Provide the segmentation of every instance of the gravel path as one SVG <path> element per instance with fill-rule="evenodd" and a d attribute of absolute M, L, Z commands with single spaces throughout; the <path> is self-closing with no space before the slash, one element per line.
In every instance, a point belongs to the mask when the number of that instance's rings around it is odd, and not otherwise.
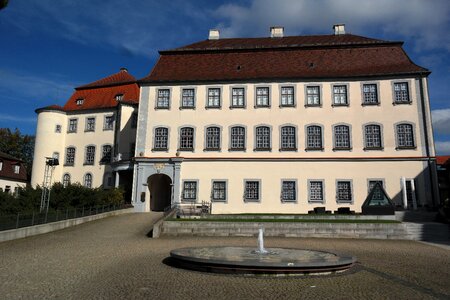
<path fill-rule="evenodd" d="M 256 238 L 197 238 L 187 237 L 151 239 L 146 237 L 152 223 L 160 215 L 144 213 L 121 215 L 91 222 L 67 229 L 24 239 L 0 243 L 0 299 L 138 299 L 297 299 L 450 299 L 450 251 L 430 245 L 409 241 L 333 239 L 265 238 L 265 246 L 299 248 L 347 253 L 357 257 L 359 263 L 351 271 L 341 275 L 292 278 L 260 278 L 202 273 L 170 267 L 162 261 L 169 256 L 171 248 L 220 245 L 247 246 L 256 246 Z"/>

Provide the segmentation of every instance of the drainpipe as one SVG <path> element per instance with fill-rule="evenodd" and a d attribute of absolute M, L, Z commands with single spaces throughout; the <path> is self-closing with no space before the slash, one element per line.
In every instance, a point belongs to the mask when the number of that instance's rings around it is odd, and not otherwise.
<path fill-rule="evenodd" d="M 422 75 L 419 80 L 422 109 L 422 115 L 424 127 L 425 142 L 426 150 L 427 162 L 429 175 L 431 186 L 431 190 L 432 204 L 434 208 L 436 206 L 435 195 L 435 182 L 433 177 L 432 167 L 435 166 L 431 163 L 430 156 L 430 146 L 428 130 L 428 125 L 425 105 L 424 92 L 424 86 L 423 81 L 426 78 Z"/>

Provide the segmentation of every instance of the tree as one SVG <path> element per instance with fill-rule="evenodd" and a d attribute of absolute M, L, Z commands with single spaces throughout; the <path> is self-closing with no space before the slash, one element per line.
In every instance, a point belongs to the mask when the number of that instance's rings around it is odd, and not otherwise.
<path fill-rule="evenodd" d="M 4 8 L 8 5 L 8 0 L 0 0 L 0 10 Z"/>
<path fill-rule="evenodd" d="M 9 128 L 0 128 L 0 151 L 8 154 L 22 160 L 24 162 L 27 172 L 28 177 L 31 177 L 32 164 L 34 151 L 35 137 L 30 135 L 22 135 L 17 127 L 13 133 Z"/>

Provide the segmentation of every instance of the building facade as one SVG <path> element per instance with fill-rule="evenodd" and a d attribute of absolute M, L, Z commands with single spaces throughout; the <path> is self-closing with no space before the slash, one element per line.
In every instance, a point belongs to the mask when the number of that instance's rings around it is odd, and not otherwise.
<path fill-rule="evenodd" d="M 61 182 L 65 185 L 78 182 L 87 187 L 99 187 L 108 188 L 121 185 L 127 192 L 128 201 L 131 201 L 132 169 L 131 159 L 134 155 L 134 150 L 137 122 L 137 115 L 139 95 L 139 89 L 135 78 L 123 67 L 119 72 L 94 82 L 76 88 L 73 94 L 63 107 L 55 105 L 37 109 L 38 118 L 32 177 L 31 182 L 33 186 L 43 185 L 46 157 L 59 158 L 59 165 L 54 168 L 53 182 Z"/>
<path fill-rule="evenodd" d="M 402 42 L 392 42 L 346 34 L 343 25 L 336 25 L 334 34 L 315 36 L 284 36 L 282 27 L 271 28 L 271 36 L 266 38 L 247 38 L 221 39 L 218 31 L 212 29 L 208 40 L 166 51 L 160 51 L 159 59 L 149 75 L 139 81 L 140 93 L 133 190 L 133 204 L 137 211 L 160 210 L 167 207 L 189 205 L 203 201 L 212 201 L 212 213 L 306 213 L 316 207 L 324 206 L 328 211 L 347 206 L 358 213 L 373 184 L 379 182 L 398 206 L 413 208 L 438 204 L 434 147 L 427 82 L 428 70 L 413 63 L 402 48 Z"/>
<path fill-rule="evenodd" d="M 17 194 L 19 187 L 25 187 L 27 182 L 27 174 L 25 166 L 21 160 L 5 153 L 0 152 L 0 192 L 4 192 L 13 194 Z"/>

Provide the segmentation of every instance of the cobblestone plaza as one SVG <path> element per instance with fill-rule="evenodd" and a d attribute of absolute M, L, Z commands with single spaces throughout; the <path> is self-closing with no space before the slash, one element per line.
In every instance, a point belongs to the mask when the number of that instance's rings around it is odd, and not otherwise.
<path fill-rule="evenodd" d="M 361 299 L 450 299 L 450 251 L 436 246 L 411 241 L 336 239 L 265 238 L 265 247 L 281 247 L 320 250 L 345 253 L 358 257 L 358 263 L 352 270 L 341 275 L 292 278 L 260 278 L 200 273 L 171 267 L 164 263 L 171 249 L 183 247 L 212 246 L 256 246 L 256 238 L 215 238 L 167 237 L 152 239 L 145 236 L 151 228 L 152 221 L 159 215 L 146 213 L 115 216 L 47 234 L 18 240 L 0 243 L 0 294 L 3 299 L 141 299 Z"/>

